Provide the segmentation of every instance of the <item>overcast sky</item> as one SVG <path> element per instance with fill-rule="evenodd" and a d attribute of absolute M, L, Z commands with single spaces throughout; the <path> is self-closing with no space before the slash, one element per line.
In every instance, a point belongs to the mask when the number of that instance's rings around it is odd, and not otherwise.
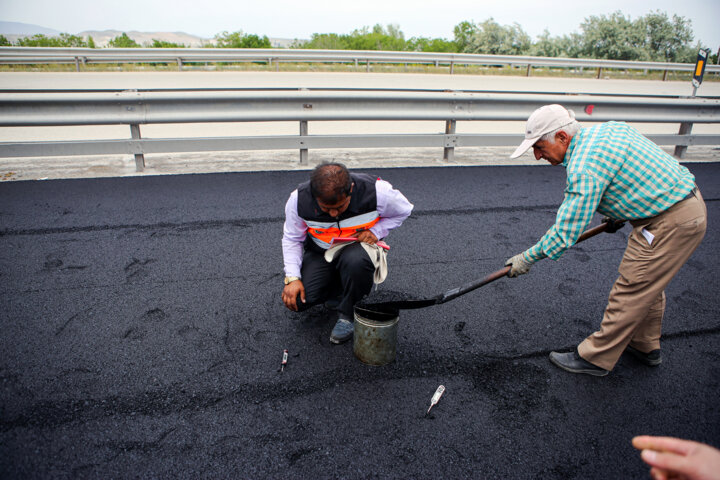
<path fill-rule="evenodd" d="M 654 10 L 679 15 L 691 20 L 696 40 L 716 52 L 720 44 L 720 0 L 597 0 L 593 2 L 562 0 L 457 0 L 447 3 L 434 0 L 0 0 L 0 20 L 34 24 L 72 34 L 87 30 L 156 31 L 179 31 L 207 38 L 223 31 L 241 31 L 275 38 L 306 39 L 313 33 L 349 33 L 355 29 L 376 24 L 398 24 L 407 39 L 414 36 L 453 38 L 453 27 L 463 20 L 481 22 L 491 17 L 501 25 L 511 25 L 516 22 L 534 39 L 547 28 L 553 37 L 578 31 L 582 20 L 591 15 L 608 15 L 618 10 L 633 20 Z"/>

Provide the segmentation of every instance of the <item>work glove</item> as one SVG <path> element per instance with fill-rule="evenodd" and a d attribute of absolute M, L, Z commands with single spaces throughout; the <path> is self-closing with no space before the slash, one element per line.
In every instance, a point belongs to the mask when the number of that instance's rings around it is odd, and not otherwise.
<path fill-rule="evenodd" d="M 602 218 L 602 222 L 607 224 L 605 231 L 607 233 L 614 233 L 623 227 L 626 221 L 620 220 L 616 220 L 606 216 Z"/>
<path fill-rule="evenodd" d="M 520 253 L 507 260 L 505 264 L 506 266 L 510 265 L 511 268 L 507 275 L 510 277 L 516 277 L 523 274 L 528 273 L 532 263 L 526 261 L 522 253 Z"/>

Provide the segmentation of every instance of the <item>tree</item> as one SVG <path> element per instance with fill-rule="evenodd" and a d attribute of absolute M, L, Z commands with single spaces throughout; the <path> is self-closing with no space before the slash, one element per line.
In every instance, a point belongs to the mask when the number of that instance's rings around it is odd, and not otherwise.
<path fill-rule="evenodd" d="M 60 46 L 59 41 L 56 37 L 47 37 L 42 34 L 37 34 L 30 37 L 19 38 L 17 41 L 18 46 L 27 47 L 56 47 Z"/>
<path fill-rule="evenodd" d="M 378 33 L 383 34 L 389 36 L 393 38 L 404 39 L 404 33 L 400 30 L 400 26 L 396 24 L 389 24 L 383 28 L 380 24 L 376 24 L 373 28 L 373 33 Z"/>
<path fill-rule="evenodd" d="M 369 50 L 402 51 L 407 49 L 408 45 L 404 38 L 404 35 L 397 25 L 388 25 L 384 28 L 381 24 L 377 24 L 370 30 L 367 26 L 360 29 L 356 29 L 350 34 L 313 34 L 310 41 L 304 42 L 297 42 L 292 48 L 322 49 L 345 50 Z"/>
<path fill-rule="evenodd" d="M 42 34 L 37 34 L 30 37 L 20 38 L 17 42 L 19 46 L 28 47 L 86 47 L 87 45 L 83 38 L 65 33 L 61 33 L 58 37 L 48 37 Z"/>
<path fill-rule="evenodd" d="M 456 42 L 440 38 L 414 37 L 407 41 L 406 50 L 412 51 L 425 52 L 458 53 L 458 48 Z"/>
<path fill-rule="evenodd" d="M 551 37 L 547 28 L 538 38 L 536 42 L 531 45 L 530 54 L 534 56 L 553 57 L 576 58 L 580 56 L 580 47 L 582 43 L 582 38 L 579 34 L 575 33 L 558 37 Z"/>
<path fill-rule="evenodd" d="M 4 35 L 0 35 L 0 46 L 12 46 L 12 44 Z"/>
<path fill-rule="evenodd" d="M 151 48 L 185 48 L 187 47 L 183 44 L 179 44 L 155 39 L 153 39 L 152 43 Z"/>
<path fill-rule="evenodd" d="M 529 52 L 532 42 L 528 34 L 524 32 L 520 25 L 516 23 L 511 26 L 501 26 L 491 18 L 476 26 L 466 25 L 461 24 L 456 27 L 456 42 L 458 35 L 458 26 L 461 35 L 470 34 L 465 47 L 462 51 L 468 53 L 493 54 L 500 55 L 524 55 Z"/>
<path fill-rule="evenodd" d="M 88 36 L 87 39 L 87 47 L 90 48 L 96 48 L 96 45 L 92 36 Z"/>
<path fill-rule="evenodd" d="M 271 48 L 272 46 L 267 36 L 259 37 L 258 35 L 250 34 L 245 34 L 241 31 L 231 32 L 224 31 L 215 37 L 217 42 L 216 46 L 220 48 Z"/>
<path fill-rule="evenodd" d="M 632 22 L 629 17 L 627 19 L 619 10 L 608 16 L 591 16 L 585 19 L 581 26 L 583 32 L 582 39 L 581 55 L 589 58 L 623 60 L 650 60 L 650 55 L 645 48 L 645 34 L 641 24 Z"/>
<path fill-rule="evenodd" d="M 348 47 L 352 50 L 370 50 L 393 51 L 401 51 L 405 50 L 406 44 L 403 33 L 397 25 L 388 25 L 386 28 L 377 23 L 370 32 L 367 27 L 352 32 L 348 39 Z"/>
<path fill-rule="evenodd" d="M 454 27 L 454 39 L 459 52 L 467 52 L 470 46 L 471 40 L 478 32 L 478 26 L 472 22 L 464 21 Z"/>
<path fill-rule="evenodd" d="M 534 56 L 549 57 L 564 57 L 568 55 L 563 50 L 563 46 L 560 37 L 550 37 L 549 31 L 546 28 L 541 35 L 539 35 L 538 40 L 531 46 L 530 54 Z"/>
<path fill-rule="evenodd" d="M 243 46 L 240 48 L 272 48 L 269 38 L 266 36 L 260 37 L 254 34 L 248 34 L 244 36 Z"/>
<path fill-rule="evenodd" d="M 124 32 L 119 36 L 115 37 L 108 42 L 108 46 L 111 48 L 138 48 L 141 46 L 132 39 Z"/>
<path fill-rule="evenodd" d="M 348 35 L 340 35 L 332 33 L 325 33 L 323 34 L 313 33 L 310 40 L 302 42 L 295 42 L 291 48 L 312 49 L 339 50 L 349 49 Z"/>
<path fill-rule="evenodd" d="M 682 59 L 693 39 L 691 21 L 674 14 L 671 22 L 666 13 L 655 11 L 637 20 L 644 34 L 644 47 L 652 60 L 657 61 L 673 62 L 686 61 Z"/>
<path fill-rule="evenodd" d="M 571 34 L 560 37 L 558 41 L 560 51 L 565 52 L 567 57 L 572 58 L 577 58 L 581 57 L 582 51 L 582 38 L 581 34 L 577 33 L 571 33 Z"/>
<path fill-rule="evenodd" d="M 87 42 L 81 37 L 75 35 L 71 35 L 66 33 L 60 33 L 60 43 L 65 47 L 87 47 Z"/>

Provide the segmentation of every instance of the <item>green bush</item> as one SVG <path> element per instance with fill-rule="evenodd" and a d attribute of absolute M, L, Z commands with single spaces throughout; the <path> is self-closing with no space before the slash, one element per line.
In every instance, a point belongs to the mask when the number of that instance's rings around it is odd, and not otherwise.
<path fill-rule="evenodd" d="M 312 49 L 341 50 L 403 51 L 444 52 L 458 52 L 456 42 L 440 38 L 414 37 L 409 40 L 405 40 L 404 35 L 397 25 L 388 25 L 384 27 L 377 23 L 372 29 L 365 27 L 354 30 L 351 34 L 319 33 L 314 33 L 309 41 L 296 41 L 291 48 Z"/>
<path fill-rule="evenodd" d="M 457 42 L 439 38 L 414 37 L 407 41 L 406 50 L 410 51 L 427 52 L 452 53 L 459 53 Z"/>
<path fill-rule="evenodd" d="M 152 43 L 151 48 L 185 48 L 187 47 L 183 44 L 178 44 L 176 43 L 153 39 Z"/>
<path fill-rule="evenodd" d="M 119 36 L 115 37 L 108 42 L 108 47 L 113 48 L 138 48 L 141 46 L 132 39 L 124 32 Z"/>
<path fill-rule="evenodd" d="M 16 45 L 26 47 L 88 47 L 87 42 L 81 37 L 65 33 L 61 33 L 58 37 L 48 37 L 42 34 L 37 34 L 30 37 L 19 38 Z"/>
<path fill-rule="evenodd" d="M 260 37 L 254 34 L 244 34 L 240 31 L 230 33 L 225 31 L 215 36 L 216 43 L 214 46 L 221 48 L 271 48 L 271 44 L 267 36 Z"/>

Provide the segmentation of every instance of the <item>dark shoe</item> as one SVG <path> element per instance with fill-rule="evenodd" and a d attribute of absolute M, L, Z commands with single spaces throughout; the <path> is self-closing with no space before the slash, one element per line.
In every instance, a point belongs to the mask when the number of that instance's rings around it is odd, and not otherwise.
<path fill-rule="evenodd" d="M 596 366 L 580 357 L 576 351 L 564 353 L 551 352 L 549 356 L 550 361 L 561 369 L 574 373 L 582 373 L 597 376 L 603 376 L 608 375 L 609 371 Z"/>
<path fill-rule="evenodd" d="M 626 348 L 626 352 L 629 353 L 642 363 L 648 366 L 657 366 L 662 363 L 661 350 L 659 349 L 652 350 L 651 352 L 647 353 L 642 352 L 633 347 L 629 345 Z"/>
<path fill-rule="evenodd" d="M 354 327 L 353 323 L 342 315 L 341 315 L 337 321 L 331 333 L 330 342 L 336 344 L 340 344 L 345 342 L 352 338 Z"/>

